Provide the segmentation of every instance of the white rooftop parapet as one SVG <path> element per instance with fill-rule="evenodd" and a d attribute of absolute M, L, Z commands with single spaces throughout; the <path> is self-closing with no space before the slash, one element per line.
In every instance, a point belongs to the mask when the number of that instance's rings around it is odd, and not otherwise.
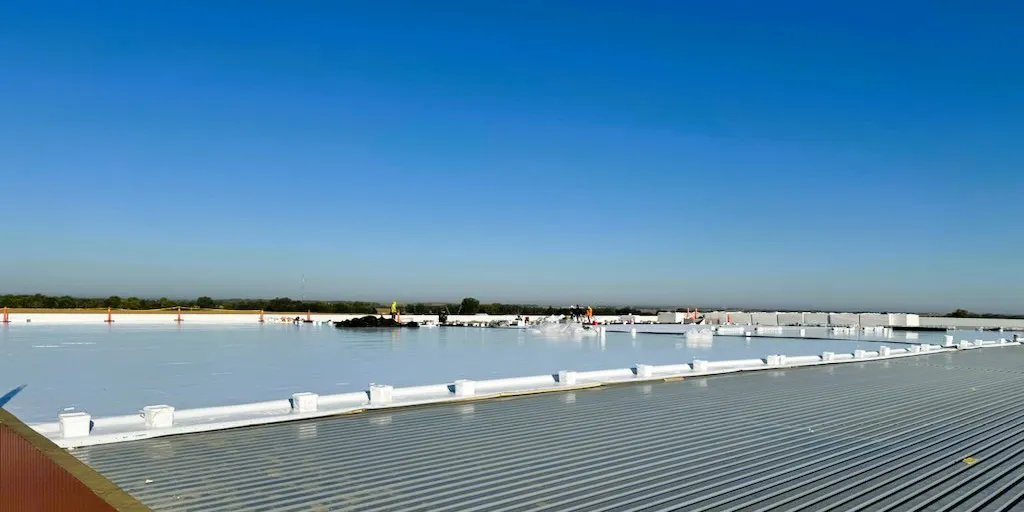
<path fill-rule="evenodd" d="M 85 412 L 77 411 L 67 411 L 58 414 L 58 420 L 60 428 L 60 436 L 63 438 L 83 437 L 89 435 L 91 423 L 91 415 Z"/>
<path fill-rule="evenodd" d="M 793 366 L 806 365 L 817 364 L 821 362 L 820 356 L 812 355 L 807 356 L 786 356 L 785 363 L 788 366 Z"/>
<path fill-rule="evenodd" d="M 684 323 L 686 317 L 686 313 L 673 312 L 669 312 L 657 312 L 657 322 L 660 324 L 680 324 Z"/>
<path fill-rule="evenodd" d="M 953 335 L 944 335 L 944 346 L 947 347 L 953 347 L 954 345 Z"/>
<path fill-rule="evenodd" d="M 777 321 L 780 326 L 792 326 L 803 325 L 805 324 L 804 317 L 804 313 L 798 312 L 779 312 L 777 315 Z"/>
<path fill-rule="evenodd" d="M 167 405 L 154 405 L 150 406 L 145 406 L 142 411 L 146 427 L 151 429 L 158 428 L 170 428 L 174 422 L 174 407 Z"/>
<path fill-rule="evenodd" d="M 454 381 L 455 395 L 461 397 L 471 396 L 475 395 L 476 383 L 472 380 L 461 379 Z"/>
<path fill-rule="evenodd" d="M 310 413 L 318 411 L 318 394 L 307 392 L 300 392 L 292 394 L 291 406 L 292 404 L 292 411 L 296 413 Z"/>
<path fill-rule="evenodd" d="M 691 369 L 690 365 L 686 364 L 675 364 L 671 365 L 658 365 L 656 368 L 660 373 L 669 375 L 670 376 L 677 376 L 682 373 L 689 372 Z"/>
<path fill-rule="evenodd" d="M 760 368 L 766 364 L 764 359 L 759 358 L 757 359 L 735 360 L 715 361 L 706 361 L 707 371 L 719 371 L 736 369 L 755 368 Z M 691 365 L 687 365 L 689 370 L 693 369 Z"/>
<path fill-rule="evenodd" d="M 750 359 L 712 362 L 696 359 L 690 364 L 651 365 L 638 363 L 635 367 L 579 372 L 567 370 L 535 376 L 477 381 L 460 380 L 450 383 L 399 388 L 371 383 L 368 391 L 330 395 L 318 395 L 314 393 L 294 393 L 291 398 L 247 404 L 178 410 L 166 405 L 148 406 L 139 414 L 94 419 L 87 413 L 69 409 L 59 413 L 57 422 L 31 425 L 34 429 L 64 448 L 69 448 L 186 433 L 216 430 L 357 412 L 369 408 L 377 409 L 456 401 L 466 398 L 487 398 L 550 391 L 574 389 L 570 386 L 591 387 L 662 377 L 673 380 L 689 375 L 693 376 L 819 365 L 824 364 L 881 360 L 911 356 L 939 349 L 938 345 L 920 344 L 897 349 L 881 346 L 875 351 L 858 349 L 853 353 L 824 352 L 819 356 L 792 356 L 773 354 L 764 359 Z M 970 348 L 981 348 L 1002 344 L 989 340 L 981 346 Z"/>
<path fill-rule="evenodd" d="M 393 386 L 380 384 L 371 383 L 369 387 L 369 400 L 371 405 L 382 405 L 391 403 L 393 399 L 393 393 L 394 389 Z"/>

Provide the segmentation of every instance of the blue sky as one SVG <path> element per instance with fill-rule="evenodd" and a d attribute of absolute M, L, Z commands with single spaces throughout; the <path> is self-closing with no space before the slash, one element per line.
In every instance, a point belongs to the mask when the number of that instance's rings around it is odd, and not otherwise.
<path fill-rule="evenodd" d="M 324 299 L 445 300 L 471 295 L 486 301 L 649 303 L 871 309 L 1024 311 L 1024 230 L 1022 216 L 1024 141 L 1024 5 L 1009 2 L 970 9 L 945 2 L 613 2 L 601 1 L 533 2 L 56 2 L 12 0 L 0 5 L 0 293 L 166 296 L 293 296 L 304 295 Z"/>

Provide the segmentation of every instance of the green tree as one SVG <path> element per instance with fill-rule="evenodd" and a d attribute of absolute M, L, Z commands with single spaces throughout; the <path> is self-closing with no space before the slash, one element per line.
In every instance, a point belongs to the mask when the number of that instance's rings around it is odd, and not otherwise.
<path fill-rule="evenodd" d="M 467 297 L 462 300 L 460 310 L 460 314 L 467 315 L 473 315 L 477 314 L 480 310 L 480 301 L 476 299 L 471 297 Z"/>
<path fill-rule="evenodd" d="M 297 310 L 292 306 L 293 302 L 289 297 L 277 297 L 268 302 L 266 310 L 270 311 L 281 312 L 293 312 Z"/>
<path fill-rule="evenodd" d="M 195 300 L 196 305 L 200 308 L 208 309 L 215 308 L 216 304 L 213 299 L 207 296 L 200 296 Z"/>
<path fill-rule="evenodd" d="M 134 310 L 140 309 L 140 300 L 136 297 L 128 297 L 122 301 L 121 307 L 125 309 Z"/>
<path fill-rule="evenodd" d="M 122 299 L 118 296 L 111 296 L 104 300 L 103 306 L 111 308 L 117 308 L 121 307 Z"/>

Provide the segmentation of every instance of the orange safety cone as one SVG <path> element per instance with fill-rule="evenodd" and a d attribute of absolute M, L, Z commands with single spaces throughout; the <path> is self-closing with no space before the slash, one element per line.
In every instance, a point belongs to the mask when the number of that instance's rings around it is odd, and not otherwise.
<path fill-rule="evenodd" d="M 106 318 L 105 323 L 112 323 L 114 322 L 112 318 L 112 308 L 108 306 L 107 316 L 107 320 Z"/>
<path fill-rule="evenodd" d="M 9 320 L 8 307 L 4 306 L 3 309 L 2 323 L 7 324 L 5 323 L 9 323 Z"/>
<path fill-rule="evenodd" d="M 311 310 L 309 309 L 307 309 L 307 322 L 310 323 L 312 322 L 311 317 Z"/>
<path fill-rule="evenodd" d="M 180 305 L 177 309 L 177 317 L 175 321 L 179 323 L 183 321 L 182 317 L 181 316 L 181 310 Z"/>
<path fill-rule="evenodd" d="M 260 310 L 259 315 L 259 323 L 264 323 L 264 311 L 262 310 Z"/>

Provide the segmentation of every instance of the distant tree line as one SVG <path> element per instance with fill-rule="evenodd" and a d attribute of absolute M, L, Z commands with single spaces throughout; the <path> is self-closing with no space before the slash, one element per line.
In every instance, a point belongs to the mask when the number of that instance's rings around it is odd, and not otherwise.
<path fill-rule="evenodd" d="M 355 314 L 375 314 L 377 309 L 390 306 L 390 304 L 362 301 L 305 301 L 282 297 L 271 299 L 216 299 L 206 296 L 201 296 L 193 300 L 185 299 L 123 297 L 89 298 L 66 296 L 52 296 L 39 294 L 25 295 L 0 295 L 0 307 L 43 309 L 101 309 L 110 308 L 124 310 L 173 310 L 179 307 L 183 309 L 261 310 L 269 312 L 299 312 L 310 311 L 320 313 Z M 483 313 L 494 315 L 545 315 L 568 314 L 570 307 L 528 304 L 482 303 L 473 297 L 467 297 L 459 303 L 407 303 L 398 305 L 401 311 L 408 314 L 437 314 L 443 312 L 468 315 Z M 942 316 L 953 318 L 1024 319 L 1024 315 L 976 313 L 962 308 Z M 651 314 L 655 311 L 630 307 L 592 306 L 595 315 Z M 675 308 L 681 312 L 687 309 Z"/>
<path fill-rule="evenodd" d="M 307 310 L 318 313 L 355 314 L 375 314 L 376 310 L 391 305 L 361 301 L 305 301 L 282 297 L 271 299 L 215 299 L 203 295 L 193 300 L 161 298 L 157 299 L 112 296 L 105 298 L 86 298 L 35 294 L 31 295 L 0 295 L 0 307 L 44 309 L 101 309 L 110 308 L 122 310 L 174 310 L 178 308 L 193 310 L 262 310 L 268 312 L 302 312 Z M 523 304 L 482 303 L 471 296 L 458 303 L 408 303 L 399 305 L 400 311 L 407 314 L 437 314 L 443 312 L 468 315 L 483 313 L 494 315 L 545 315 L 568 314 L 570 307 Z M 593 306 L 594 315 L 612 315 L 639 314 L 640 310 L 630 307 Z"/>
<path fill-rule="evenodd" d="M 950 318 L 980 318 L 1003 319 L 1024 319 L 1024 315 L 1000 314 L 975 313 L 964 309 L 958 309 L 943 316 Z"/>

